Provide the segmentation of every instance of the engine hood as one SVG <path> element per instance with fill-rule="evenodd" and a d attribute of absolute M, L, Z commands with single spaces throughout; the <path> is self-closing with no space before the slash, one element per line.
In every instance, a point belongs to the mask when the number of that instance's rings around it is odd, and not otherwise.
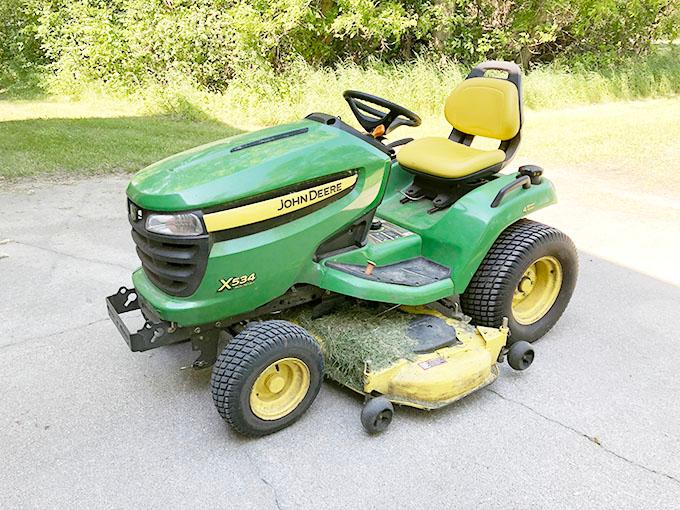
<path fill-rule="evenodd" d="M 232 137 L 194 148 L 157 162 L 142 170 L 133 177 L 127 189 L 128 197 L 142 208 L 157 211 L 177 211 L 204 208 L 239 200 L 338 172 L 383 163 L 389 158 L 385 153 L 360 138 L 338 128 L 311 120 L 302 121 L 274 127 Z"/>

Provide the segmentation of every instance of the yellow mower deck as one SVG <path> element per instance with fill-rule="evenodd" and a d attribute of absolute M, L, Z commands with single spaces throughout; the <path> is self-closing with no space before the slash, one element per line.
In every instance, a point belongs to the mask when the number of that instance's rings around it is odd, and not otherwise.
<path fill-rule="evenodd" d="M 300 322 L 320 343 L 328 365 L 326 373 L 329 377 L 359 393 L 372 396 L 381 395 L 394 403 L 424 409 L 436 409 L 457 401 L 476 390 L 493 382 L 498 376 L 497 360 L 507 341 L 508 328 L 475 327 L 463 321 L 448 317 L 437 311 L 424 307 L 401 307 L 388 313 L 375 311 L 375 325 L 391 331 L 390 341 L 398 346 L 402 341 L 401 356 L 394 354 L 394 359 L 377 363 L 371 357 L 371 343 L 375 342 L 375 350 L 385 350 L 385 346 L 375 339 L 373 330 L 364 316 L 345 310 L 318 319 L 296 318 Z M 421 339 L 411 326 L 424 316 L 431 316 L 454 329 L 447 329 L 454 332 L 448 345 L 433 349 L 429 352 L 413 352 Z M 349 355 L 338 348 L 338 329 L 341 340 L 344 331 L 348 343 L 357 346 L 366 345 L 361 367 L 354 361 L 349 368 L 362 371 L 355 377 L 343 377 L 344 370 L 335 370 L 344 363 L 343 356 Z M 348 331 L 355 336 L 348 336 Z"/>

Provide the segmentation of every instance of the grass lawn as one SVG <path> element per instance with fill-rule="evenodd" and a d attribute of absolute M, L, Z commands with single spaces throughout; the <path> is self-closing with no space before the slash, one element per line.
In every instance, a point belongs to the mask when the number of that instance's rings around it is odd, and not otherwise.
<path fill-rule="evenodd" d="M 214 120 L 190 121 L 157 115 L 144 115 L 137 106 L 129 102 L 97 99 L 87 99 L 75 102 L 54 99 L 37 101 L 0 100 L 0 178 L 10 179 L 43 175 L 89 175 L 108 172 L 133 172 L 157 160 L 187 148 L 242 132 L 253 126 L 231 124 L 218 116 Z M 663 99 L 608 103 L 557 110 L 527 111 L 518 161 L 531 161 L 546 167 L 565 167 L 614 179 L 619 175 L 633 176 L 644 185 L 645 181 L 667 177 L 672 188 L 679 189 L 677 173 L 680 156 L 680 96 Z M 450 128 L 441 116 L 430 114 L 424 117 L 423 125 L 416 129 L 400 128 L 392 137 L 439 135 L 446 136 Z M 345 120 L 353 118 L 346 105 L 340 113 Z M 324 110 L 323 105 L 315 105 L 317 110 Z"/>
<path fill-rule="evenodd" d="M 240 133 L 238 129 L 216 121 L 187 121 L 165 116 L 141 116 L 132 104 L 120 102 L 90 100 L 77 102 L 34 101 L 0 101 L 0 176 L 9 179 L 42 175 L 88 175 L 110 172 L 134 172 L 161 158 L 200 144 Z"/>

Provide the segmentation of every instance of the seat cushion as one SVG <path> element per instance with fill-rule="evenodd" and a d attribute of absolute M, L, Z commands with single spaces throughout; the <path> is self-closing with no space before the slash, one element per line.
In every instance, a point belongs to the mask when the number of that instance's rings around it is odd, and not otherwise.
<path fill-rule="evenodd" d="M 446 138 L 436 137 L 426 137 L 406 144 L 397 154 L 397 160 L 401 166 L 422 173 L 442 178 L 459 179 L 504 161 L 505 153 L 501 150 L 482 150 L 469 147 L 452 141 Z"/>

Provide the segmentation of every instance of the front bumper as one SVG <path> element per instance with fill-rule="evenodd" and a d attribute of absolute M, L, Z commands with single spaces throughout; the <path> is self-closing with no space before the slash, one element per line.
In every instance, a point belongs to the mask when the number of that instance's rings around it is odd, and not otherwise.
<path fill-rule="evenodd" d="M 172 324 L 159 318 L 140 298 L 135 288 L 129 289 L 122 286 L 117 293 L 106 298 L 108 314 L 114 324 L 132 351 L 137 352 L 184 341 L 190 339 L 191 333 L 187 328 L 179 328 Z M 134 333 L 130 331 L 120 315 L 140 309 L 145 319 L 144 325 Z"/>

